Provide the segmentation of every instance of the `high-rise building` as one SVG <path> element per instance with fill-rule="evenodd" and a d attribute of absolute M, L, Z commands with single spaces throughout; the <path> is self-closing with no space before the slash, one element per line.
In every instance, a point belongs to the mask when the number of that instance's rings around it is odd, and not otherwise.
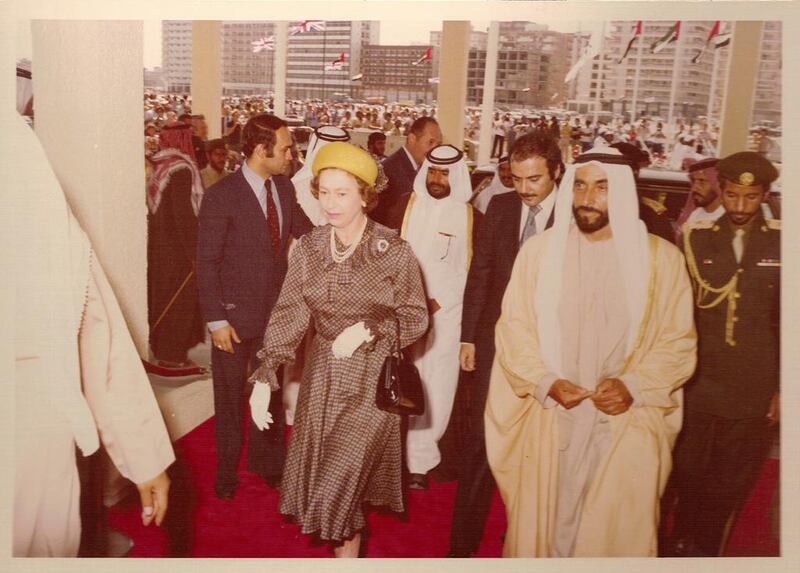
<path fill-rule="evenodd" d="M 431 81 L 435 74 L 432 62 L 434 54 L 438 49 L 425 45 L 399 46 L 368 45 L 364 47 L 361 69 L 362 74 L 360 98 L 383 97 L 388 101 L 406 101 L 432 103 L 436 90 Z M 431 60 L 420 61 L 430 47 L 432 54 Z"/>
<path fill-rule="evenodd" d="M 377 44 L 379 39 L 379 23 L 375 21 L 327 21 L 321 24 L 322 30 L 315 28 L 290 36 L 287 63 L 287 96 L 291 98 L 329 98 L 335 93 L 352 94 L 359 86 L 350 80 L 352 76 L 360 73 L 363 46 Z M 274 22 L 260 21 L 223 22 L 221 29 L 223 89 L 224 94 L 266 94 L 273 91 L 273 51 L 266 49 L 253 54 L 251 42 L 274 35 Z M 163 61 L 169 91 L 187 93 L 191 86 L 191 21 L 164 21 L 162 25 Z M 343 53 L 345 58 L 342 65 L 332 65 Z"/>
<path fill-rule="evenodd" d="M 191 88 L 192 66 L 192 21 L 162 21 L 162 65 L 165 77 L 167 91 L 174 93 L 181 93 L 188 94 Z"/>
<path fill-rule="evenodd" d="M 605 41 L 598 56 L 582 68 L 575 79 L 568 84 L 569 96 L 568 109 L 584 113 L 598 111 L 630 117 L 635 100 L 636 118 L 643 115 L 667 120 L 671 115 L 674 120 L 693 120 L 706 116 L 718 119 L 723 95 L 727 89 L 726 81 L 728 68 L 729 48 L 724 46 L 716 49 L 709 45 L 703 51 L 714 21 L 681 21 L 679 38 L 654 54 L 651 47 L 669 31 L 675 22 L 642 22 L 642 33 L 626 57 L 622 58 L 637 22 L 615 21 L 607 24 Z M 781 22 L 765 22 L 761 47 L 761 61 L 757 83 L 753 117 L 754 124 L 765 120 L 780 122 L 781 80 Z M 588 33 L 575 34 L 571 64 L 577 61 L 588 41 Z M 728 29 L 723 22 L 721 31 Z M 670 100 L 673 106 L 670 114 Z"/>

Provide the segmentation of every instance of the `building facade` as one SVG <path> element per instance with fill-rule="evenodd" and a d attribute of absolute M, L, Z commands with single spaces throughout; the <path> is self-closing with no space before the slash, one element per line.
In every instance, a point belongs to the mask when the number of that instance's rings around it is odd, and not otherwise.
<path fill-rule="evenodd" d="M 435 86 L 431 80 L 436 74 L 433 65 L 434 51 L 438 59 L 438 49 L 431 46 L 392 46 L 366 45 L 364 49 L 361 70 L 363 74 L 359 95 L 362 99 L 383 97 L 387 101 L 401 102 L 410 101 L 416 103 L 432 103 L 435 95 Z M 416 63 L 426 52 L 431 47 L 432 56 L 431 60 Z"/>

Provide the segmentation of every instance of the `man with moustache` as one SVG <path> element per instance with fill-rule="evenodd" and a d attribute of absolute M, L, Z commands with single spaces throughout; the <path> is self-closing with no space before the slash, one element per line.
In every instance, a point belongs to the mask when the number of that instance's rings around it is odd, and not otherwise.
<path fill-rule="evenodd" d="M 262 340 L 271 310 L 278 296 L 287 268 L 287 248 L 290 236 L 297 238 L 314 228 L 296 201 L 292 184 L 283 174 L 291 157 L 292 137 L 284 120 L 268 114 L 260 114 L 250 119 L 244 127 L 242 137 L 246 160 L 238 171 L 221 180 L 207 191 L 200 211 L 197 254 L 197 272 L 201 307 L 213 340 L 212 357 L 215 415 L 215 440 L 217 452 L 216 496 L 223 499 L 233 498 L 238 483 L 237 470 L 242 443 L 243 410 L 242 395 L 249 365 Z M 262 432 L 251 422 L 247 459 L 247 468 L 259 475 L 273 488 L 278 484 L 285 459 L 284 427 L 281 400 L 272 400 L 270 408 L 275 424 Z"/>
<path fill-rule="evenodd" d="M 698 334 L 698 367 L 693 379 L 686 387 L 684 425 L 676 447 L 672 480 L 678 495 L 672 538 L 663 554 L 670 556 L 719 556 L 724 550 L 725 532 L 728 522 L 750 492 L 770 445 L 779 416 L 781 222 L 765 219 L 760 208 L 779 172 L 767 159 L 755 152 L 739 152 L 722 159 L 717 164 L 724 215 L 718 219 L 701 221 L 687 227 L 684 233 L 684 249 L 695 292 L 695 312 Z"/>
<path fill-rule="evenodd" d="M 409 486 L 413 489 L 428 489 L 427 473 L 440 463 L 441 455 L 438 444 L 448 425 L 459 377 L 458 358 L 463 296 L 473 248 L 473 233 L 477 227 L 476 212 L 468 202 L 472 195 L 470 179 L 463 153 L 452 145 L 441 145 L 433 148 L 427 155 L 414 182 L 414 192 L 401 198 L 399 205 L 405 204 L 400 236 L 408 241 L 420 264 L 428 300 L 431 327 L 426 336 L 412 346 L 411 353 L 422 380 L 426 399 L 425 414 L 409 418 L 407 440 L 407 464 L 410 475 Z"/>
<path fill-rule="evenodd" d="M 226 167 L 226 163 L 228 158 L 228 151 L 224 140 L 220 138 L 209 141 L 206 147 L 208 162 L 207 166 L 200 172 L 204 188 L 208 189 L 217 182 L 231 173 Z"/>
<path fill-rule="evenodd" d="M 718 219 L 725 213 L 722 201 L 719 184 L 716 158 L 705 158 L 699 161 L 693 161 L 688 168 L 688 174 L 691 184 L 689 195 L 685 206 L 676 223 L 676 236 L 679 246 L 682 242 L 683 227 L 702 221 L 713 221 Z"/>
<path fill-rule="evenodd" d="M 494 196 L 514 191 L 514 187 L 508 155 L 501 157 L 498 161 L 496 171 L 494 177 L 483 184 L 475 191 L 472 201 L 473 206 L 482 213 L 485 214 L 489 204 Z"/>
<path fill-rule="evenodd" d="M 460 363 L 462 370 L 472 373 L 467 423 L 468 434 L 461 439 L 465 448 L 462 454 L 450 535 L 450 557 L 468 557 L 476 552 L 480 544 L 493 491 L 494 483 L 486 455 L 483 417 L 495 348 L 495 325 L 501 313 L 502 299 L 518 252 L 524 241 L 552 226 L 556 192 L 556 182 L 563 173 L 560 148 L 556 139 L 531 133 L 518 138 L 506 159 L 514 192 L 497 195 L 490 202 L 476 239 L 474 255 L 465 287 L 461 330 Z"/>
<path fill-rule="evenodd" d="M 505 557 L 551 557 L 656 556 L 659 501 L 671 464 L 671 447 L 681 423 L 681 386 L 694 370 L 696 342 L 690 284 L 681 252 L 667 241 L 648 233 L 638 217 L 638 203 L 632 171 L 617 149 L 597 147 L 578 157 L 566 170 L 556 199 L 554 227 L 526 241 L 516 259 L 495 331 L 496 349 L 485 413 L 487 457 L 505 504 L 508 524 L 503 553 Z"/>

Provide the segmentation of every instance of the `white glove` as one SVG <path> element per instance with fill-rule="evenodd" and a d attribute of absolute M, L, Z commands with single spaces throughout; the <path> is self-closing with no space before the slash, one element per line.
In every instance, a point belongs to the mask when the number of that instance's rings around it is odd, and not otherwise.
<path fill-rule="evenodd" d="M 373 341 L 374 337 L 366 327 L 363 320 L 346 328 L 337 336 L 332 345 L 332 349 L 335 359 L 350 358 L 358 347 L 365 342 Z"/>
<path fill-rule="evenodd" d="M 265 383 L 255 383 L 249 401 L 252 419 L 258 429 L 262 431 L 269 428 L 269 424 L 273 423 L 273 419 L 271 414 L 268 410 L 271 396 L 271 389 L 269 384 Z"/>

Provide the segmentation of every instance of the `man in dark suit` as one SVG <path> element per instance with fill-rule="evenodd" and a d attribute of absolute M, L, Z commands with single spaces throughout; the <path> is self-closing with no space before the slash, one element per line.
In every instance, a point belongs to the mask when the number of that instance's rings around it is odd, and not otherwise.
<path fill-rule="evenodd" d="M 779 421 L 780 277 L 780 220 L 765 220 L 761 207 L 778 172 L 768 160 L 753 152 L 740 152 L 720 160 L 717 166 L 725 215 L 716 220 L 700 221 L 684 228 L 684 247 L 689 271 L 697 293 L 695 314 L 698 337 L 698 365 L 693 379 L 685 387 L 685 409 L 683 427 L 674 452 L 675 461 L 671 480 L 678 497 L 671 541 L 661 550 L 664 556 L 718 556 L 724 549 L 724 533 L 731 517 L 748 496 L 774 435 L 773 427 Z"/>
<path fill-rule="evenodd" d="M 557 140 L 531 132 L 517 139 L 509 155 L 515 192 L 495 196 L 490 202 L 479 231 L 465 289 L 462 322 L 460 358 L 461 369 L 473 372 L 468 421 L 468 436 L 463 437 L 464 450 L 452 521 L 449 557 L 468 557 L 479 548 L 492 494 L 494 482 L 486 457 L 483 416 L 495 350 L 494 339 L 495 324 L 500 316 L 502 300 L 517 253 L 525 239 L 552 226 L 557 182 L 564 170 Z"/>
<path fill-rule="evenodd" d="M 249 364 L 261 344 L 271 310 L 278 297 L 287 269 L 287 247 L 290 236 L 300 237 L 313 227 L 296 201 L 292 184 L 283 174 L 291 157 L 292 138 L 284 121 L 272 115 L 262 114 L 250 119 L 243 129 L 243 150 L 247 158 L 241 169 L 216 183 L 206 192 L 199 216 L 197 268 L 201 307 L 213 339 L 212 364 L 216 421 L 215 436 L 218 463 L 215 490 L 218 497 L 228 499 L 232 497 L 238 482 L 236 472 L 242 445 L 242 395 Z M 284 429 L 281 399 L 271 401 L 271 411 L 275 424 L 267 430 L 259 431 L 251 421 L 247 463 L 248 469 L 260 475 L 273 487 L 279 482 L 285 457 Z"/>
<path fill-rule="evenodd" d="M 388 215 L 401 195 L 412 192 L 415 176 L 425 157 L 430 150 L 442 143 L 442 133 L 437 121 L 431 117 L 423 116 L 414 121 L 409 128 L 404 145 L 381 163 L 388 181 L 387 187 L 379 196 L 379 203 L 369 216 L 374 220 L 388 226 Z"/>

